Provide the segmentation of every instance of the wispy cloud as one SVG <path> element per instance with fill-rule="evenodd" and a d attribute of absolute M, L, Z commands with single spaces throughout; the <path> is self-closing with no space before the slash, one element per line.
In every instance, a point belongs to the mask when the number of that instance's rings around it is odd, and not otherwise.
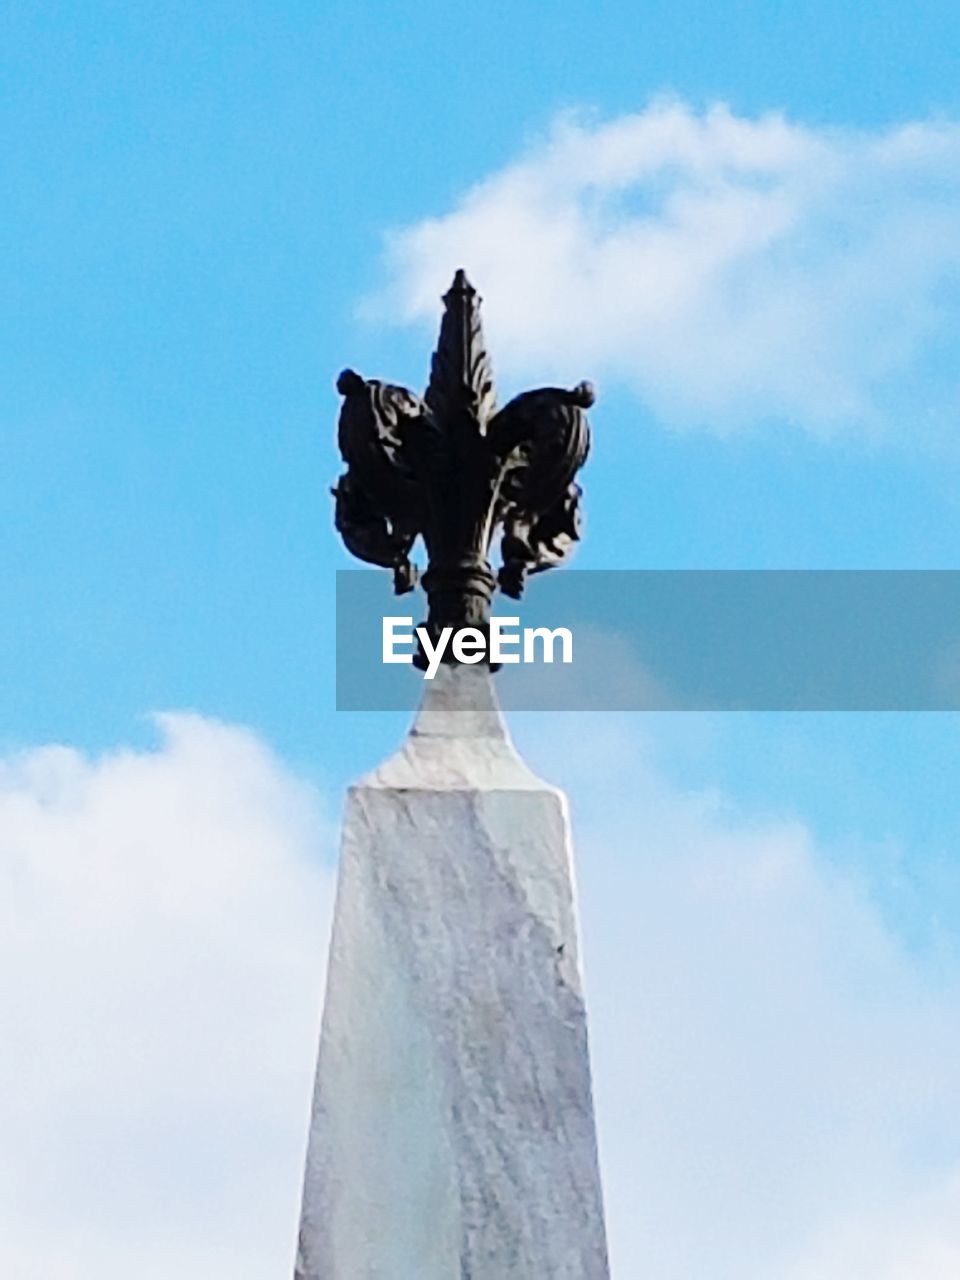
<path fill-rule="evenodd" d="M 564 732 L 555 723 L 546 737 L 531 729 L 529 745 L 541 768 L 568 787 L 574 803 L 597 1097 L 615 1275 L 681 1280 L 702 1276 L 715 1280 L 945 1280 L 960 1273 L 960 974 L 951 960 L 920 960 L 888 927 L 865 882 L 842 868 L 799 819 L 742 811 L 720 792 L 687 792 L 664 780 L 649 738 L 621 720 L 577 717 L 577 761 L 570 760 Z"/>
<path fill-rule="evenodd" d="M 791 422 L 824 436 L 850 426 L 883 431 L 909 404 L 909 428 L 958 401 L 954 387 L 960 298 L 960 124 L 923 121 L 873 132 L 808 127 L 776 115 L 745 119 L 722 105 L 701 113 L 680 101 L 657 101 L 642 112 L 606 121 L 566 115 L 515 160 L 465 193 L 454 207 L 387 236 L 384 289 L 370 302 L 379 315 L 434 324 L 440 295 L 456 266 L 466 266 L 483 293 L 499 366 L 509 374 L 576 380 L 586 373 L 628 385 L 665 422 L 726 432 L 764 422 Z"/>
<path fill-rule="evenodd" d="M 231 1277 L 248 1280 L 291 1274 L 332 883 L 327 825 L 314 793 L 280 764 L 252 734 L 193 716 L 162 716 L 162 745 L 154 752 L 121 751 L 96 760 L 63 746 L 40 749 L 0 761 L 0 1131 L 0 1274 L 19 1280 L 105 1280 Z"/>
<path fill-rule="evenodd" d="M 134 1274 L 146 1280 L 257 1280 L 291 1273 L 333 876 L 326 858 L 335 837 L 322 801 L 250 732 L 191 716 L 163 716 L 159 749 L 90 758 L 66 746 L 36 749 L 0 760 L 0 1187 L 0 1273 L 22 1280 L 120 1280 Z M 721 794 L 687 793 L 665 780 L 642 732 L 612 719 L 579 717 L 570 732 L 524 733 L 537 768 L 568 787 L 573 801 L 601 1139 L 616 1276 L 713 1280 L 948 1280 L 960 1273 L 960 988 L 955 971 L 927 966 L 898 943 L 859 880 L 841 873 L 799 820 L 769 820 L 738 810 Z"/>

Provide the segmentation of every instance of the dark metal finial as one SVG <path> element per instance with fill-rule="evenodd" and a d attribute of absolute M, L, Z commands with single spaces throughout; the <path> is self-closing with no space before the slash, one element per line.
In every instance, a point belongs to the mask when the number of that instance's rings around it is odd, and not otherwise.
<path fill-rule="evenodd" d="M 443 299 L 444 311 L 425 397 L 345 369 L 336 382 L 343 399 L 338 431 L 340 451 L 347 466 L 335 489 L 337 526 L 349 551 L 367 562 L 393 568 L 396 592 L 411 590 L 418 578 L 409 556 L 417 536 L 424 538 L 429 564 L 421 580 L 429 600 L 428 626 L 435 632 L 444 626 L 487 626 L 491 597 L 498 583 L 503 593 L 519 599 L 528 575 L 554 566 L 566 559 L 580 535 L 580 489 L 573 479 L 589 453 L 589 430 L 584 410 L 594 403 L 594 387 L 583 381 L 571 390 L 549 388 L 523 393 L 497 412 L 494 379 L 480 320 L 480 297 L 461 268 Z M 496 531 L 501 531 L 501 566 L 495 578 L 487 556 Z"/>
<path fill-rule="evenodd" d="M 492 367 L 486 349 L 480 314 L 480 298 L 461 268 L 456 274 L 452 286 L 443 297 L 444 311 L 437 348 L 432 360 L 430 380 L 425 396 L 426 403 L 434 414 L 441 418 L 464 417 L 472 419 L 483 433 L 496 408 Z"/>

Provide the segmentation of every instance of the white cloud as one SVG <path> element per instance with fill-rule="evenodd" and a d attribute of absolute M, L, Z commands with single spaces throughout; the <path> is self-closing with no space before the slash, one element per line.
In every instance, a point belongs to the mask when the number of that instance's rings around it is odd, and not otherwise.
<path fill-rule="evenodd" d="M 161 748 L 91 759 L 65 747 L 40 748 L 0 762 L 0 1273 L 12 1280 L 227 1280 L 278 1280 L 291 1272 L 332 880 L 328 859 L 334 832 L 316 795 L 247 731 L 180 714 L 161 718 Z M 573 799 L 598 1102 L 615 1275 L 621 1280 L 946 1280 L 960 1273 L 960 991 L 956 973 L 919 961 L 889 931 L 863 884 L 837 870 L 798 820 L 758 820 L 718 794 L 686 793 L 666 782 L 642 735 L 617 720 L 579 716 L 575 762 L 563 724 L 526 735 L 539 768 L 568 786 Z"/>
<path fill-rule="evenodd" d="M 881 1212 L 842 1224 L 814 1247 L 803 1261 L 787 1269 L 781 1280 L 957 1280 L 960 1268 L 960 1176 L 942 1178 L 932 1189 L 905 1196 L 892 1212 Z"/>
<path fill-rule="evenodd" d="M 193 716 L 160 716 L 163 741 L 156 753 L 122 751 L 94 761 L 64 746 L 34 750 L 0 762 L 0 1157 L 0 1273 L 12 1280 L 172 1280 L 257 1280 L 291 1273 L 331 891 L 328 828 L 311 788 L 295 779 L 251 734 Z"/>
<path fill-rule="evenodd" d="M 511 376 L 556 378 L 571 383 L 585 374 L 629 385 L 663 420 L 727 431 L 768 420 L 793 422 L 824 435 L 851 424 L 880 430 L 910 397 L 910 427 L 956 396 L 953 383 L 960 298 L 960 124 L 926 121 L 875 132 L 811 128 L 774 115 L 749 120 L 720 105 L 700 114 L 682 102 L 660 101 L 640 113 L 602 122 L 565 115 L 520 157 L 467 191 L 452 210 L 389 234 L 386 259 L 387 284 L 372 304 L 377 315 L 436 324 L 439 297 L 457 266 L 465 266 L 482 292 L 498 367 Z"/>
<path fill-rule="evenodd" d="M 665 782 L 642 736 L 579 716 L 575 723 L 577 761 L 566 759 L 568 735 L 554 723 L 547 740 L 530 730 L 533 752 L 548 775 L 567 785 L 573 797 L 598 1106 L 615 1276 L 674 1280 L 945 1280 L 960 1268 L 960 974 L 914 957 L 887 927 L 865 884 L 838 868 L 797 819 L 764 819 L 737 811 L 722 794 L 686 793 Z"/>

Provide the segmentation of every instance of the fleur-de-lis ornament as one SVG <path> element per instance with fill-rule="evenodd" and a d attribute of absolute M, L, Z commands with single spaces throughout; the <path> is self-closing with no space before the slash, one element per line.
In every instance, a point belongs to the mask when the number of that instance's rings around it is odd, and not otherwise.
<path fill-rule="evenodd" d="M 574 478 L 588 455 L 590 436 L 585 410 L 595 401 L 592 386 L 584 381 L 571 390 L 545 388 L 523 393 L 497 411 L 494 381 L 480 321 L 480 299 L 461 269 L 443 300 L 445 308 L 427 390 L 422 398 L 404 388 L 344 371 L 336 384 L 344 399 L 338 423 L 338 443 L 347 468 L 334 489 L 336 526 L 348 550 L 366 562 L 392 568 L 398 595 L 415 588 L 419 575 L 410 558 L 416 538 L 422 537 L 429 563 L 420 580 L 428 598 L 428 628 L 434 637 L 443 626 L 487 628 L 492 597 L 497 585 L 509 597 L 520 598 L 528 575 L 556 566 L 567 558 L 580 535 L 580 489 Z M 499 531 L 501 563 L 496 576 L 490 564 L 490 548 Z"/>

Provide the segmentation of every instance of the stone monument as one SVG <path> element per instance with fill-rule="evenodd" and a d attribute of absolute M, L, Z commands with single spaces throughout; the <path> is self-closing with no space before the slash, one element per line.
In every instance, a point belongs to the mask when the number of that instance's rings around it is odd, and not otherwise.
<path fill-rule="evenodd" d="M 296 1280 L 606 1280 L 608 1269 L 594 1121 L 568 820 L 564 795 L 535 777 L 516 753 L 497 706 L 489 667 L 449 664 L 429 684 L 410 734 L 398 753 L 349 789 L 303 1197 Z M 409 556 L 419 535 L 427 550 L 428 628 L 487 625 L 494 589 L 518 597 L 527 576 L 561 562 L 579 535 L 579 489 L 573 480 L 588 451 L 589 385 L 523 393 L 498 412 L 475 291 L 459 271 L 448 295 L 426 396 L 344 372 L 339 444 L 347 469 L 335 489 L 337 526 L 352 553 L 393 570 L 396 591 L 411 591 L 419 578 Z M 488 559 L 492 538 L 500 530 L 502 565 L 495 577 Z"/>

